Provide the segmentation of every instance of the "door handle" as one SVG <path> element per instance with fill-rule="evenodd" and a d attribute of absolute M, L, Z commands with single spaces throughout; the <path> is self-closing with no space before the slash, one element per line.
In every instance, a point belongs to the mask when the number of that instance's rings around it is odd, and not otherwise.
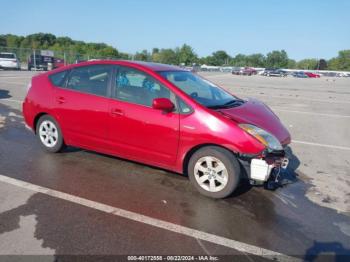
<path fill-rule="evenodd" d="M 59 104 L 62 104 L 66 102 L 65 98 L 63 97 L 57 97 L 56 100 Z"/>
<path fill-rule="evenodd" d="M 122 110 L 115 108 L 111 110 L 111 114 L 115 116 L 123 116 L 124 114 L 124 112 Z"/>

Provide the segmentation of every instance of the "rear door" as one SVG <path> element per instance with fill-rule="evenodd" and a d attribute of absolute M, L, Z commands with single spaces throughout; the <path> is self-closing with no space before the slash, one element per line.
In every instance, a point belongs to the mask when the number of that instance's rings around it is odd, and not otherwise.
<path fill-rule="evenodd" d="M 112 69 L 112 65 L 92 65 L 74 68 L 69 74 L 65 82 L 65 86 L 60 88 L 55 88 L 55 109 L 65 138 L 69 144 L 80 146 L 93 149 L 106 146 L 107 124 L 109 119 L 108 102 L 109 90 Z"/>

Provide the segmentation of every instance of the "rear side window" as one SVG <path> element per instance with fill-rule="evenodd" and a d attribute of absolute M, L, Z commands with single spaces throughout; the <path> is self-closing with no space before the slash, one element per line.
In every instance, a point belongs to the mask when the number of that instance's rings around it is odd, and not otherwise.
<path fill-rule="evenodd" d="M 69 71 L 63 71 L 61 72 L 60 72 L 50 75 L 49 78 L 52 84 L 59 87 L 64 87 L 64 81 L 66 76 L 68 72 Z"/>
<path fill-rule="evenodd" d="M 107 92 L 109 80 L 111 74 L 112 66 L 108 65 L 94 65 L 88 66 L 80 67 L 73 69 L 69 75 L 67 83 L 67 88 L 85 93 L 87 93 L 102 96 L 107 96 Z"/>

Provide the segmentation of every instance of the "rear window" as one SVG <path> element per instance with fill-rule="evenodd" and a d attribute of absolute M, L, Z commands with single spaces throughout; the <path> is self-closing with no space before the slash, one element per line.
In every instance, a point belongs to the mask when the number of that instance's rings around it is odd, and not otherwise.
<path fill-rule="evenodd" d="M 59 87 L 64 87 L 64 81 L 66 76 L 68 72 L 69 71 L 62 71 L 57 73 L 56 73 L 49 76 L 49 78 L 52 84 Z"/>
<path fill-rule="evenodd" d="M 0 58 L 15 59 L 15 57 L 16 59 L 15 54 L 0 53 Z"/>

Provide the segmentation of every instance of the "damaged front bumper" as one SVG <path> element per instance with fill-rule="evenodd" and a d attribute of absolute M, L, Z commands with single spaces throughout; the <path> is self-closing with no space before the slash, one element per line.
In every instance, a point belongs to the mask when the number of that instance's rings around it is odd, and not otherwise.
<path fill-rule="evenodd" d="M 275 151 L 271 152 L 265 151 L 261 154 L 257 155 L 240 155 L 239 160 L 244 169 L 246 178 L 248 178 L 252 185 L 260 185 L 265 184 L 265 182 L 271 181 L 278 182 L 279 176 L 283 171 L 287 169 L 289 163 L 289 159 L 286 155 L 285 149 L 280 151 Z"/>

